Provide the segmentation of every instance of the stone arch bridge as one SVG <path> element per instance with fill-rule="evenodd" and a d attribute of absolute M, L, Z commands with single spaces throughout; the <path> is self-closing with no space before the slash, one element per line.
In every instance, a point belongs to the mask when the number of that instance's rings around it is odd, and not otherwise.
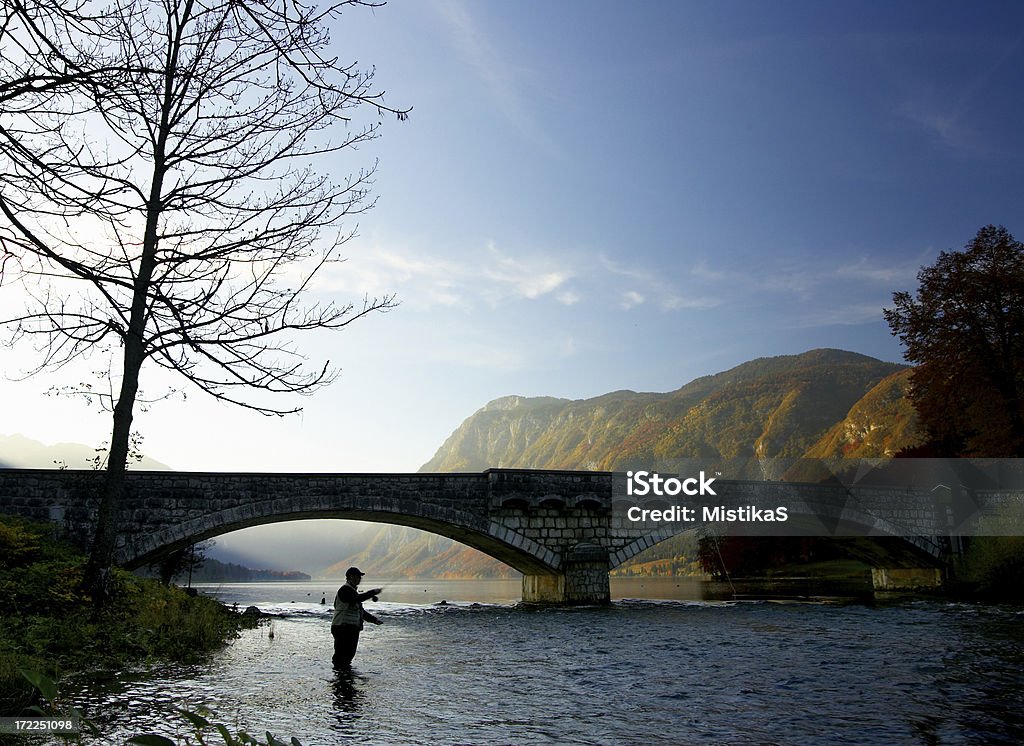
<path fill-rule="evenodd" d="M 332 518 L 399 524 L 443 535 L 485 552 L 523 573 L 523 599 L 530 602 L 597 603 L 609 601 L 608 571 L 660 541 L 685 530 L 708 528 L 700 518 L 689 525 L 645 526 L 630 520 L 613 503 L 625 493 L 615 487 L 616 474 L 600 472 L 493 469 L 480 473 L 390 474 L 333 474 L 128 472 L 128 494 L 121 508 L 117 561 L 130 569 L 153 561 L 169 552 L 223 533 L 255 525 L 301 519 Z M 796 497 L 790 499 L 789 522 L 799 534 L 801 518 L 815 523 L 814 534 L 820 535 L 822 515 L 833 522 L 830 535 L 849 537 L 851 549 L 874 565 L 876 588 L 894 589 L 901 584 L 940 584 L 950 541 L 942 538 L 947 517 L 921 510 L 919 496 L 903 490 L 882 489 L 860 495 L 854 504 L 840 486 L 786 484 Z M 84 541 L 92 535 L 101 473 L 89 471 L 0 469 L 0 512 L 57 522 L 69 537 Z M 779 483 L 728 481 L 715 481 L 716 503 L 726 507 L 769 503 Z"/>

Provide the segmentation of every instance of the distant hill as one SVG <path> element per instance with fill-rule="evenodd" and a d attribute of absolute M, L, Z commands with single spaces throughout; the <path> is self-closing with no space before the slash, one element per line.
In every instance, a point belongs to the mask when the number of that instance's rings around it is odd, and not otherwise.
<path fill-rule="evenodd" d="M 93 447 L 78 443 L 68 443 L 46 444 L 18 434 L 0 435 L 0 468 L 62 468 L 81 469 L 90 468 L 97 454 L 97 450 Z M 131 462 L 130 468 L 145 470 L 171 470 L 169 466 L 145 455 L 140 462 Z"/>
<path fill-rule="evenodd" d="M 815 350 L 799 355 L 758 359 L 719 374 L 700 378 L 672 392 L 662 394 L 621 391 L 585 400 L 509 397 L 492 401 L 466 420 L 446 441 L 421 471 L 479 471 L 492 467 L 562 469 L 622 470 L 674 458 L 716 458 L 802 456 L 817 445 L 837 425 L 845 420 L 853 408 L 885 378 L 905 370 L 903 366 L 840 350 Z M 892 400 L 879 395 L 865 414 L 888 421 Z M 908 429 L 899 438 L 913 438 Z"/>
<path fill-rule="evenodd" d="M 188 568 L 181 571 L 171 579 L 179 585 L 189 581 L 197 583 L 231 582 L 306 581 L 311 579 L 310 575 L 300 571 L 268 569 L 255 569 L 234 563 L 224 562 L 205 556 L 192 569 L 190 578 Z M 159 578 L 159 570 L 153 566 L 146 566 L 136 570 L 136 573 L 145 577 Z"/>
<path fill-rule="evenodd" d="M 221 582 L 280 581 L 307 581 L 311 579 L 310 575 L 300 571 L 288 570 L 255 569 L 231 563 L 224 563 L 215 559 L 205 558 L 200 566 L 193 569 L 192 576 L 192 582 Z M 183 574 L 176 577 L 179 581 L 188 574 Z"/>
<path fill-rule="evenodd" d="M 380 577 L 435 578 L 503 578 L 514 577 L 518 574 L 507 566 L 480 552 L 441 536 L 412 530 L 398 526 L 383 526 L 372 533 L 369 543 L 363 548 L 323 570 L 322 575 L 326 577 L 343 578 L 348 567 L 355 566 L 367 573 Z"/>
<path fill-rule="evenodd" d="M 509 396 L 488 403 L 462 423 L 419 471 L 423 472 L 481 471 L 492 467 L 561 469 L 622 470 L 678 458 L 860 457 L 889 455 L 919 440 L 914 410 L 906 397 L 909 368 L 842 350 L 820 349 L 796 355 L 757 359 L 715 375 L 701 377 L 668 394 L 619 391 L 586 400 Z M 335 566 L 342 574 L 347 564 L 366 564 L 382 574 L 404 572 L 478 577 L 508 571 L 504 565 L 480 553 L 436 536 L 400 540 L 395 527 L 383 527 L 364 553 L 355 554 Z M 675 546 L 654 547 L 636 558 L 631 566 L 657 568 L 685 566 L 689 562 Z"/>
<path fill-rule="evenodd" d="M 908 396 L 911 368 L 906 368 L 883 379 L 852 407 L 844 418 L 828 430 L 817 443 L 805 453 L 810 458 L 866 458 L 889 457 L 906 447 L 919 444 L 921 439 L 916 412 Z"/>

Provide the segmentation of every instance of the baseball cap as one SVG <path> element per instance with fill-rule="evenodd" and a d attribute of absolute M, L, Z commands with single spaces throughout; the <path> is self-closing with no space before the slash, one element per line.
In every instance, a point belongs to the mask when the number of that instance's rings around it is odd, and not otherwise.
<path fill-rule="evenodd" d="M 345 574 L 347 577 L 355 575 L 360 577 L 366 574 L 362 572 L 356 567 L 349 567 Z"/>

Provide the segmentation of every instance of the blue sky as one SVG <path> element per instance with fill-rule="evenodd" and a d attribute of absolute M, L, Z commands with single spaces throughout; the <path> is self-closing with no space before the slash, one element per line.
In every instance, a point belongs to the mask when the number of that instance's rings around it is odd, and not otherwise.
<path fill-rule="evenodd" d="M 1024 237 L 1024 102 L 1024 7 L 1018 3 L 584 2 L 393 0 L 384 9 L 349 11 L 333 32 L 338 56 L 373 66 L 390 105 L 415 107 L 408 122 L 385 121 L 380 140 L 317 165 L 342 175 L 379 160 L 376 208 L 360 220 L 359 236 L 346 247 L 347 262 L 322 275 L 314 289 L 323 299 L 357 300 L 367 293 L 397 292 L 400 308 L 305 342 L 311 360 L 329 359 L 344 370 L 339 381 L 308 400 L 301 416 L 271 420 L 194 397 L 157 404 L 137 418 L 147 453 L 179 469 L 310 471 L 415 471 L 460 422 L 490 399 L 510 394 L 585 398 L 618 389 L 664 391 L 757 357 L 835 346 L 895 361 L 901 356 L 880 315 L 894 290 L 914 288 L 916 271 L 944 249 L 959 248 L 983 225 L 995 222 Z M 0 432 L 20 432 L 44 441 L 103 442 L 109 419 L 75 401 L 42 396 L 49 386 L 80 371 L 0 383 L 6 410 Z M 30 348 L 0 352 L 0 362 L 9 375 L 32 364 Z M 150 374 L 151 392 L 165 382 Z"/>

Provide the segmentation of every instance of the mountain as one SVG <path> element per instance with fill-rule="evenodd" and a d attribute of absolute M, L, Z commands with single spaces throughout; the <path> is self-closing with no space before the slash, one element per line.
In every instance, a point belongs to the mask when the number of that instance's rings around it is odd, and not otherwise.
<path fill-rule="evenodd" d="M 91 468 L 98 452 L 95 448 L 79 443 L 68 443 L 46 444 L 18 434 L 11 435 L 0 435 L 0 468 L 63 468 L 80 469 Z M 129 468 L 144 470 L 171 470 L 169 466 L 145 455 L 140 462 L 129 463 Z"/>
<path fill-rule="evenodd" d="M 672 458 L 802 456 L 821 442 L 883 380 L 906 369 L 902 366 L 846 351 L 825 349 L 795 355 L 754 360 L 718 374 L 697 379 L 675 391 L 663 394 L 620 391 L 585 400 L 509 397 L 493 401 L 471 416 L 451 435 L 421 471 L 478 471 L 491 467 L 562 469 L 623 470 Z M 894 402 L 880 395 L 864 414 L 873 416 Z"/>
<path fill-rule="evenodd" d="M 458 427 L 420 472 L 481 471 L 492 467 L 562 469 L 623 470 L 677 458 L 700 457 L 863 457 L 888 455 L 917 442 L 916 416 L 906 395 L 910 368 L 842 350 L 820 349 L 797 355 L 757 359 L 715 375 L 699 378 L 670 393 L 614 392 L 586 400 L 509 396 L 489 402 Z M 508 571 L 503 564 L 439 536 L 399 537 L 396 527 L 383 527 L 368 548 L 336 564 L 330 572 L 341 575 L 349 564 L 372 567 L 380 574 L 472 576 Z M 679 567 L 693 563 L 679 547 L 658 545 L 634 559 L 630 568 Z"/>
<path fill-rule="evenodd" d="M 908 396 L 911 370 L 907 368 L 884 378 L 853 406 L 844 418 L 833 426 L 806 454 L 810 458 L 830 459 L 839 458 L 863 458 L 888 457 L 909 446 L 919 445 L 921 439 L 916 412 Z"/>
<path fill-rule="evenodd" d="M 364 572 L 378 577 L 439 578 L 494 578 L 515 577 L 516 573 L 511 568 L 478 551 L 441 536 L 396 526 L 384 525 L 373 534 L 367 546 L 323 570 L 323 577 L 343 578 L 348 567 L 357 566 Z"/>

